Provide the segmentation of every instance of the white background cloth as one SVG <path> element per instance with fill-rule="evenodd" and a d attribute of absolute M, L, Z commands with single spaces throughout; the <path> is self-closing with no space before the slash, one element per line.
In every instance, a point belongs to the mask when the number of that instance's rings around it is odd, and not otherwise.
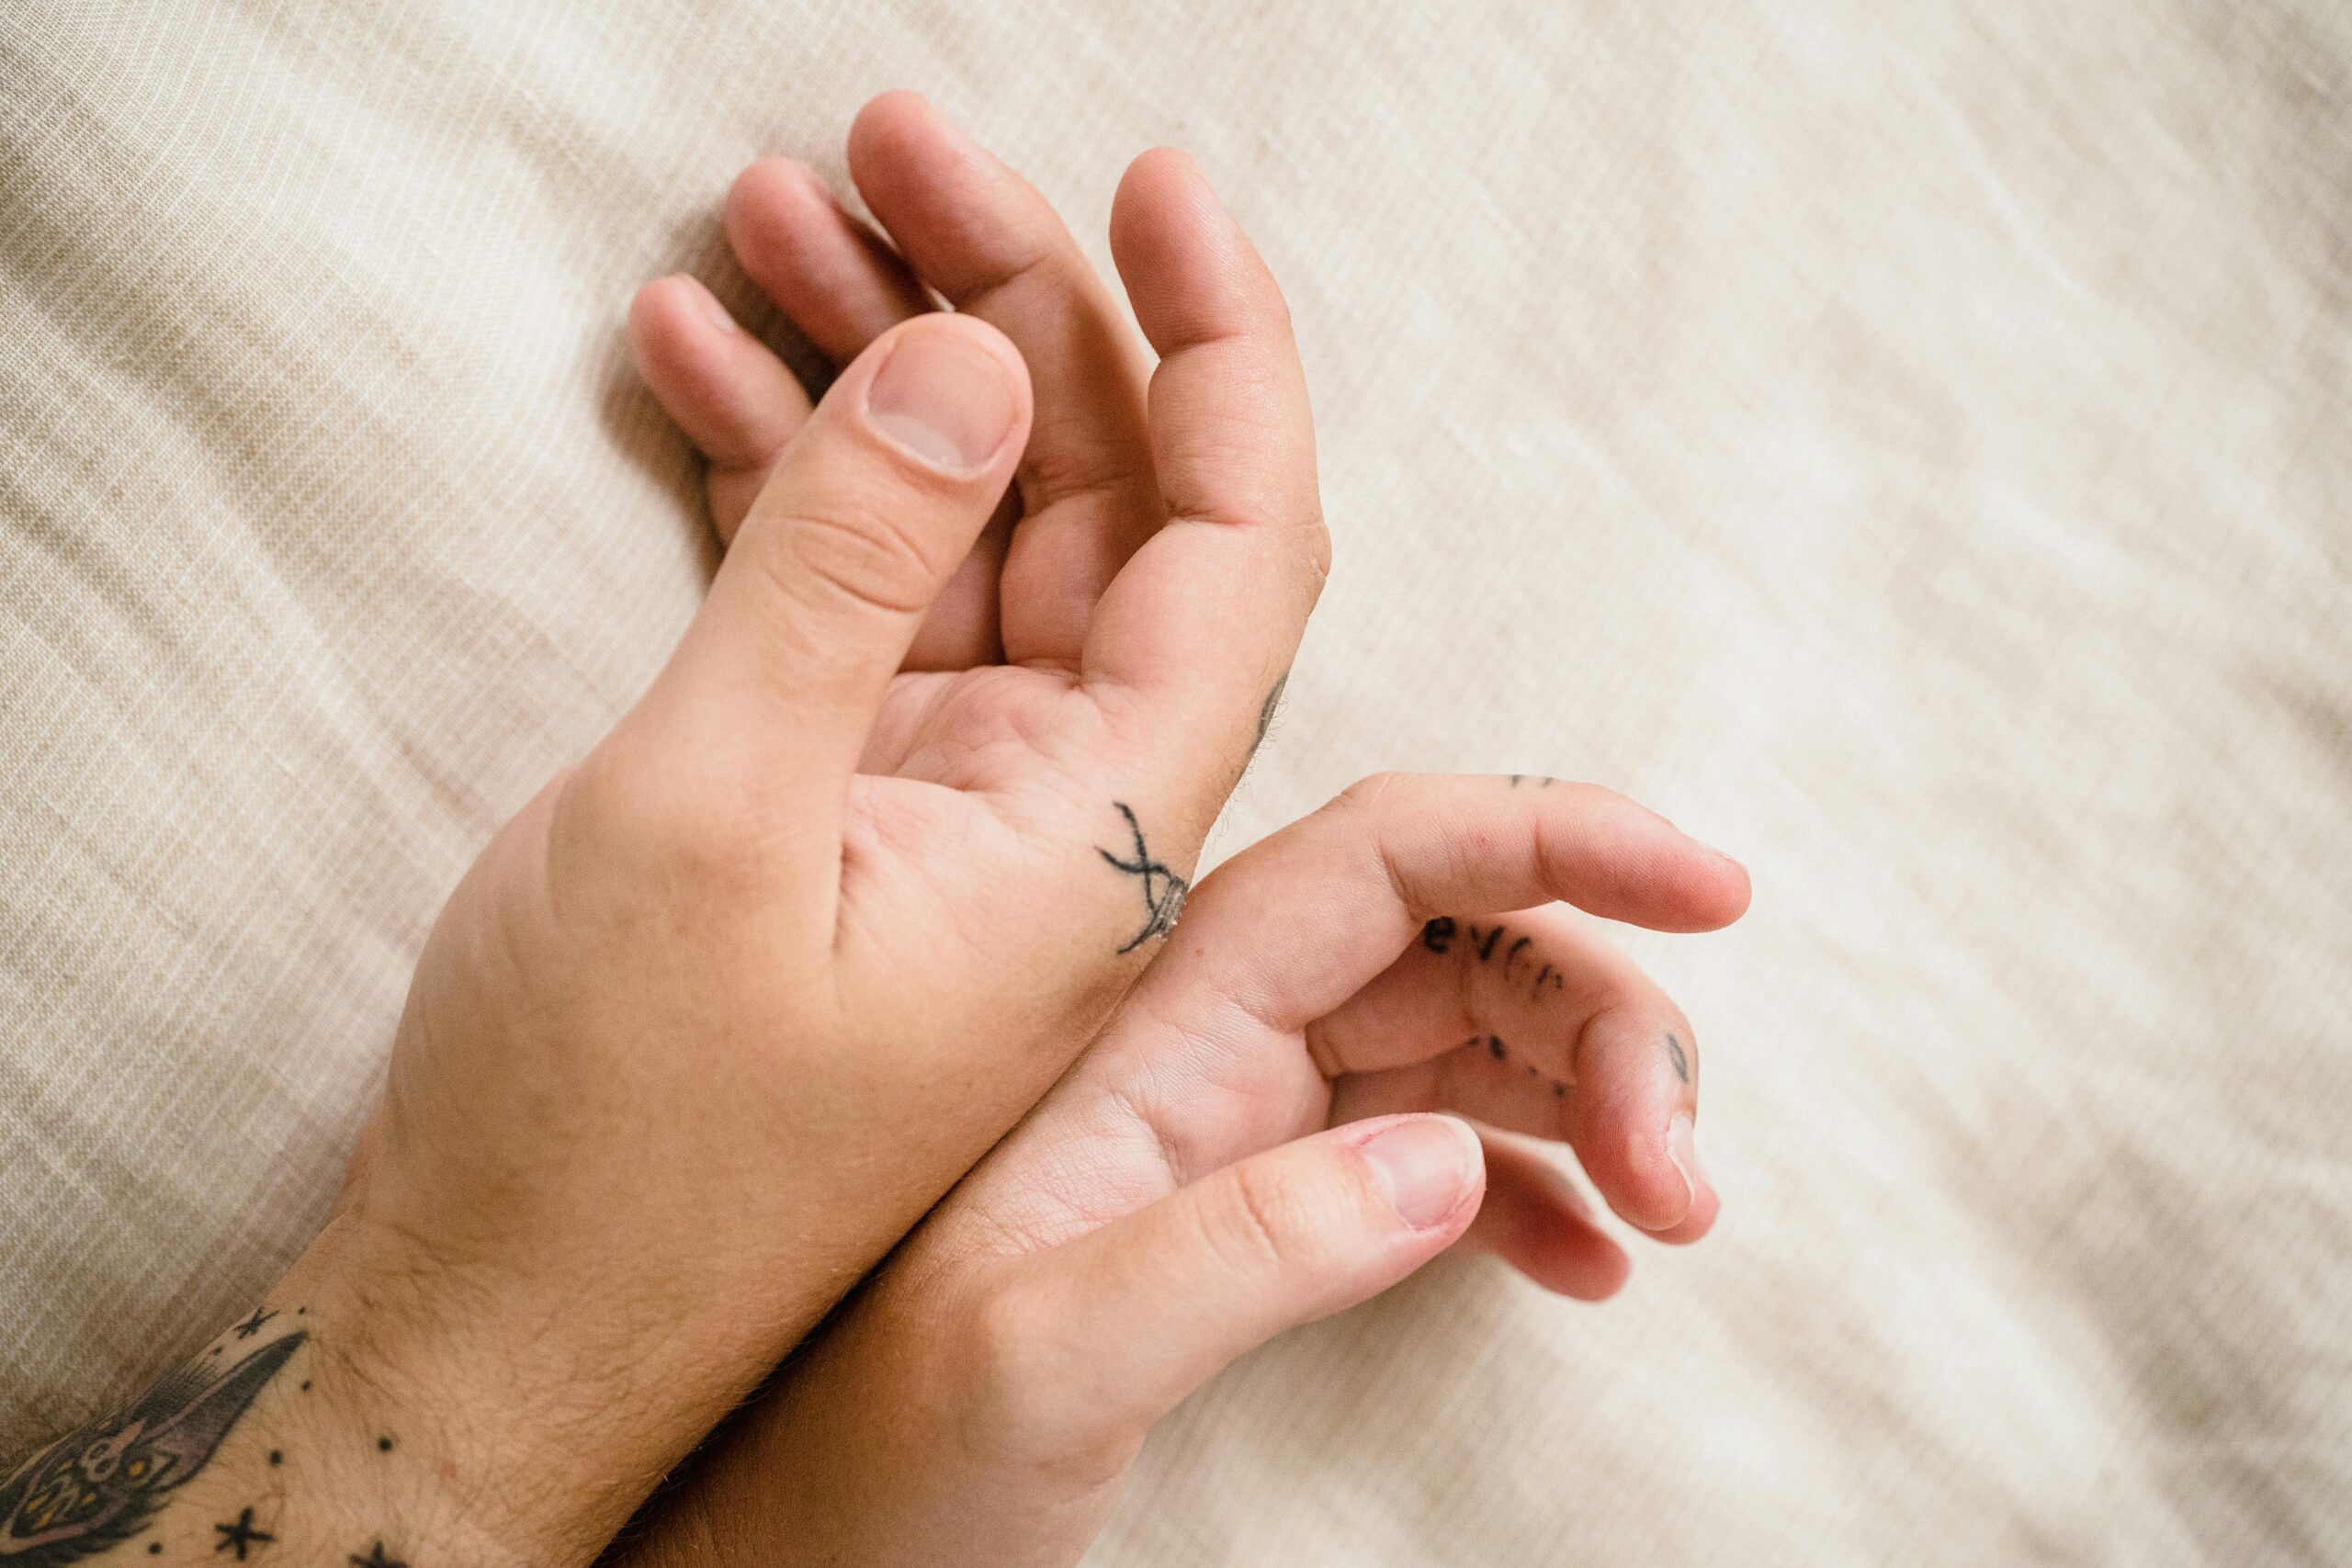
<path fill-rule="evenodd" d="M 1187 144 L 1261 243 L 1294 302 L 1317 399 L 1338 565 L 1272 742 L 1218 838 L 1228 850 L 1381 767 L 1550 772 L 1623 787 L 1750 863 L 1758 907 L 1732 934 L 1634 943 L 1697 1021 L 1706 1075 L 1700 1144 L 1728 1205 L 1706 1247 L 1643 1256 L 1631 1291 L 1600 1310 L 1548 1300 L 1489 1263 L 1460 1262 L 1245 1361 L 1164 1428 L 1095 1561 L 1099 1565 L 2324 1562 L 2352 1555 L 2352 14 L 2333 0 L 1883 6 L 1865 0 L 1320 6 L 604 4 L 452 0 L 395 7 L 38 0 L 0 13 L 0 1449 L 16 1449 L 136 1385 L 254 1301 L 319 1222 L 377 1079 L 418 942 L 492 828 L 635 696 L 695 606 L 709 564 L 688 455 L 629 374 L 617 327 L 637 281 L 685 266 L 771 331 L 719 244 L 717 203 L 741 164 L 782 150 L 832 172 L 854 107 L 885 85 L 922 88 L 1060 202 L 1096 254 L 1116 175 L 1147 144 Z"/>

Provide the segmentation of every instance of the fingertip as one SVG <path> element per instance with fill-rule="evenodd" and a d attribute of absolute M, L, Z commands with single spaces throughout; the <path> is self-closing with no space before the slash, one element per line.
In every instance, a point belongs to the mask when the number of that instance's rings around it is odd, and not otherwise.
<path fill-rule="evenodd" d="M 698 280 L 682 273 L 656 278 L 640 287 L 631 299 L 627 316 L 627 332 L 633 351 L 642 367 L 649 360 L 667 366 L 690 352 L 697 333 L 705 330 L 740 331 L 729 312 Z"/>
<path fill-rule="evenodd" d="M 1665 1087 L 1623 1068 L 1630 1051 L 1626 1040 L 1586 1041 L 1577 1055 L 1582 1066 L 1577 1094 L 1572 1099 L 1570 1141 L 1595 1189 L 1621 1220 L 1654 1236 L 1684 1224 L 1693 1208 L 1699 1183 L 1685 1176 L 1671 1149 L 1673 1119 L 1685 1113 Z"/>
<path fill-rule="evenodd" d="M 1594 1179 L 1621 1217 L 1653 1236 L 1668 1232 L 1684 1224 L 1695 1207 L 1699 1188 L 1676 1159 L 1671 1148 L 1673 1134 L 1664 1127 L 1639 1126 L 1628 1130 L 1623 1137 L 1622 1160 L 1615 1181 L 1604 1180 L 1597 1172 Z"/>
<path fill-rule="evenodd" d="M 845 153 L 853 179 L 865 191 L 876 179 L 897 179 L 924 155 L 924 140 L 944 133 L 957 142 L 969 141 L 929 99 L 910 89 L 890 89 L 867 101 L 854 116 L 845 141 Z"/>
<path fill-rule="evenodd" d="M 968 313 L 941 312 L 911 318 L 878 337 L 829 394 L 854 397 L 866 426 L 935 474 L 960 484 L 1010 468 L 1024 444 L 1032 415 L 1033 394 L 1025 363 L 1003 333 Z"/>
<path fill-rule="evenodd" d="M 1473 1233 L 1476 1239 L 1542 1289 L 1579 1301 L 1603 1301 L 1623 1289 L 1631 1272 L 1631 1258 L 1594 1219 L 1572 1180 L 1528 1143 L 1489 1132 L 1487 1197 Z"/>
<path fill-rule="evenodd" d="M 1135 265 L 1148 265 L 1153 256 L 1173 240 L 1189 237 L 1186 231 L 1196 228 L 1206 209 L 1222 217 L 1223 209 L 1192 155 L 1178 147 L 1163 146 L 1148 150 L 1130 162 L 1114 193 L 1109 232 L 1114 260 L 1124 273 Z"/>
<path fill-rule="evenodd" d="M 1623 804 L 1612 861 L 1614 892 L 1623 902 L 1623 918 L 1653 929 L 1672 932 L 1701 932 L 1723 929 L 1744 916 L 1749 903 L 1750 885 L 1746 868 L 1734 859 L 1682 831 L 1665 818 L 1627 798 L 1616 796 Z"/>
<path fill-rule="evenodd" d="M 1701 1240 L 1712 1231 L 1721 1213 L 1721 1199 L 1715 1189 L 1702 1179 L 1685 1218 L 1679 1224 L 1664 1230 L 1649 1233 L 1651 1239 L 1666 1245 L 1687 1246 Z"/>
<path fill-rule="evenodd" d="M 740 172 L 730 185 L 723 205 L 723 222 L 739 251 L 747 236 L 764 231 L 820 188 L 814 172 L 799 161 L 781 156 L 767 156 L 754 161 Z"/>
<path fill-rule="evenodd" d="M 1694 912 L 1709 923 L 1704 929 L 1714 930 L 1729 926 L 1743 918 L 1750 908 L 1753 891 L 1752 881 L 1747 867 L 1732 856 L 1703 845 L 1709 864 L 1694 900 Z"/>
<path fill-rule="evenodd" d="M 1369 1135 L 1352 1134 L 1350 1139 L 1390 1205 L 1413 1231 L 1431 1234 L 1433 1248 L 1459 1235 L 1475 1218 L 1487 1185 L 1483 1149 L 1476 1132 L 1456 1117 L 1431 1113 L 1402 1115 L 1374 1125 Z"/>

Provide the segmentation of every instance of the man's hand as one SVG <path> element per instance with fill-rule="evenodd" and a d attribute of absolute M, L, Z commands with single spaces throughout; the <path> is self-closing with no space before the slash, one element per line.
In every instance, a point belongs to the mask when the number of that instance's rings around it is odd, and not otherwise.
<path fill-rule="evenodd" d="M 1151 1425 L 1231 1359 L 1288 1327 L 1345 1308 L 1396 1282 L 1466 1234 L 1550 1289 L 1595 1300 L 1616 1291 L 1628 1265 L 1544 1146 L 1565 1141 L 1619 1216 L 1662 1242 L 1698 1240 L 1719 1204 L 1692 1152 L 1699 1055 L 1688 1020 L 1584 919 L 1544 899 L 1660 931 L 1711 931 L 1738 918 L 1749 897 L 1745 871 L 1637 806 L 1601 790 L 1551 780 L 1379 778 L 1229 861 L 1203 883 L 1184 924 L 1074 1070 L 940 1207 L 852 1306 L 657 1507 L 619 1560 L 639 1568 L 720 1568 L 778 1563 L 1059 1568 L 1082 1555 Z"/>
<path fill-rule="evenodd" d="M 914 101 L 893 97 L 862 118 L 853 152 L 909 265 L 893 307 L 820 336 L 850 357 L 820 403 L 797 404 L 763 349 L 704 317 L 723 364 L 682 344 L 657 298 L 636 313 L 649 378 L 727 473 L 757 477 L 712 496 L 728 547 L 707 601 L 662 674 L 609 737 L 503 829 L 458 889 L 428 941 L 396 1044 L 388 1089 L 308 1296 L 318 1337 L 363 1368 L 384 1420 L 430 1409 L 448 1438 L 440 1478 L 506 1548 L 540 1563 L 587 1560 L 672 1465 L 1052 1082 L 1174 924 L 1199 844 L 1253 745 L 1261 705 L 1289 662 L 1327 566 L 1304 384 L 1276 286 L 1187 158 L 1149 152 L 1126 173 L 1113 212 L 1112 244 L 1157 368 L 1041 201 Z M 966 564 L 1013 479 L 1020 497 L 999 570 Z M 920 314 L 922 279 L 967 309 Z"/>

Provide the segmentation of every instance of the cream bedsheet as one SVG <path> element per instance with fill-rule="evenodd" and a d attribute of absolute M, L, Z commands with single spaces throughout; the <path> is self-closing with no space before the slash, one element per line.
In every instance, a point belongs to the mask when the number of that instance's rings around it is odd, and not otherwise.
<path fill-rule="evenodd" d="M 923 88 L 1039 180 L 1095 243 L 1125 158 L 1163 140 L 1193 147 L 1289 287 L 1317 392 L 1339 562 L 1273 741 L 1219 838 L 1230 848 L 1378 767 L 1548 771 L 1625 787 L 1748 859 L 1758 908 L 1733 935 L 1635 943 L 1698 1019 L 1707 1073 L 1702 1146 L 1729 1206 L 1710 1246 L 1643 1259 L 1632 1291 L 1598 1311 L 1548 1300 L 1488 1263 L 1459 1263 L 1248 1360 L 1162 1432 L 1098 1565 L 2338 1562 L 2352 1559 L 2352 14 L 2339 5 L 1713 3 L 1000 6 L 442 2 L 398 6 L 33 0 L 0 13 L 0 1448 L 22 1444 L 135 1383 L 253 1300 L 319 1220 L 377 1077 L 413 953 L 439 901 L 493 825 L 630 701 L 693 608 L 708 566 L 687 456 L 629 375 L 616 329 L 634 282 L 691 266 L 749 309 L 713 220 L 733 169 L 779 149 L 831 168 L 853 107 L 886 85 Z"/>

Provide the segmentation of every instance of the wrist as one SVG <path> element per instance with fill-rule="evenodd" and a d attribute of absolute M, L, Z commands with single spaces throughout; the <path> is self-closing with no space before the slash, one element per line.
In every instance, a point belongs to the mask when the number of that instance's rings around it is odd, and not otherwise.
<path fill-rule="evenodd" d="M 430 1333 L 393 1306 L 408 1286 L 387 1291 L 380 1251 L 357 1246 L 348 1218 L 333 1220 L 252 1314 L 225 1333 L 214 1359 L 232 1360 L 260 1346 L 283 1361 L 266 1396 L 206 1478 L 215 1513 L 231 1521 L 248 1500 L 266 1498 L 279 1556 L 364 1564 L 459 1561 L 497 1568 L 548 1562 L 504 1501 L 514 1491 L 497 1442 L 460 1388 L 416 1374 L 433 1363 Z"/>

